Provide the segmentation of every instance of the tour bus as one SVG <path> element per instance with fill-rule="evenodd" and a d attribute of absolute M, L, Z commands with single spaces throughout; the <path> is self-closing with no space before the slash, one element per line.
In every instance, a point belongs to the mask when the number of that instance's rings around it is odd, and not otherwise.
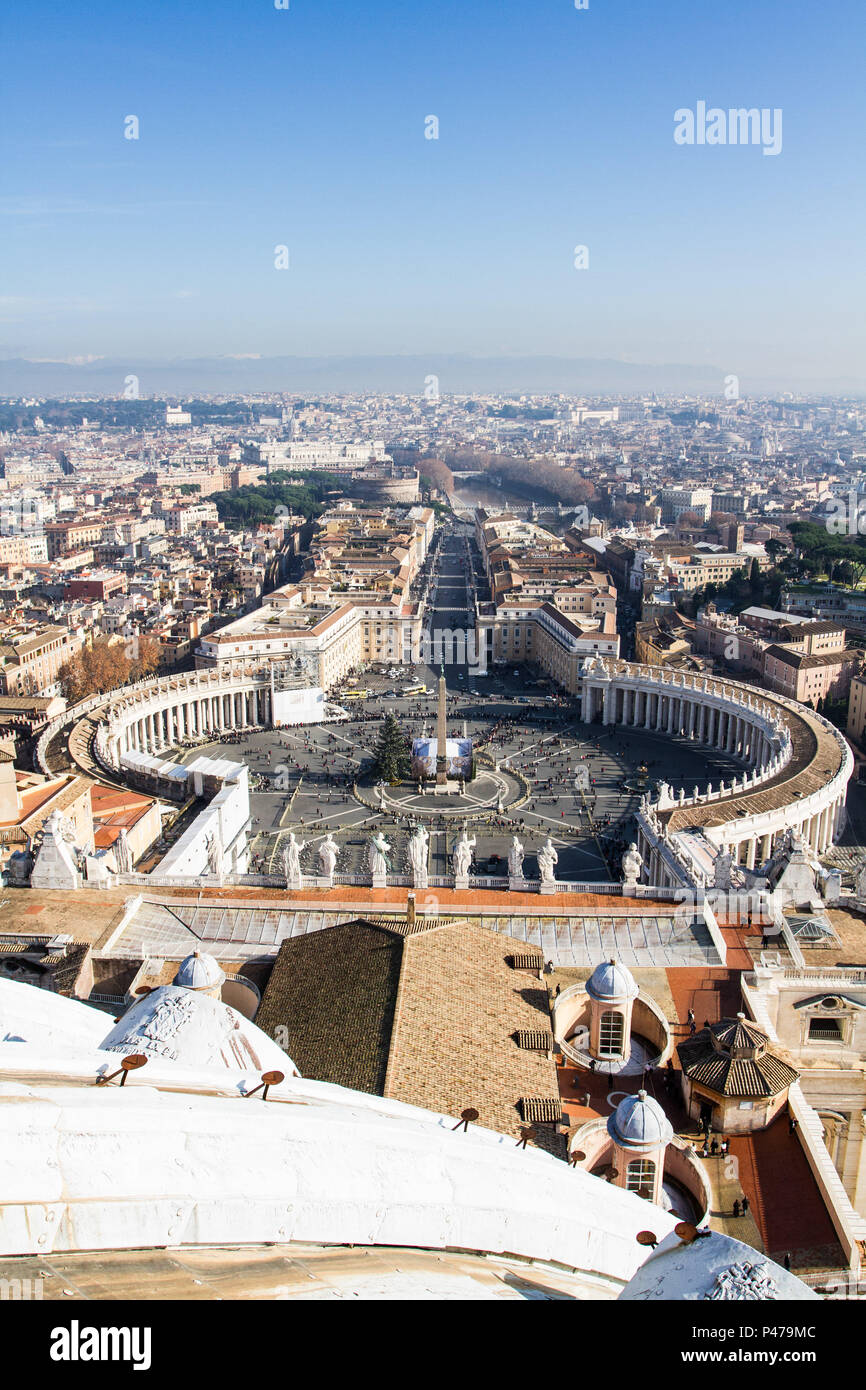
<path fill-rule="evenodd" d="M 365 700 L 373 693 L 368 689 L 354 689 L 345 692 L 341 698 L 344 700 Z"/>
<path fill-rule="evenodd" d="M 427 695 L 428 693 L 427 687 L 423 684 L 418 683 L 407 687 L 402 692 L 404 696 L 418 696 Z"/>

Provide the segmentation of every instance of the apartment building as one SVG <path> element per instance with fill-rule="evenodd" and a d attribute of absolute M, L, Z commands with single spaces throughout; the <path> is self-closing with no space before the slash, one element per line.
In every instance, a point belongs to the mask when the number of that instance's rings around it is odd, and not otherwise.
<path fill-rule="evenodd" d="M 739 570 L 748 574 L 755 559 L 761 572 L 771 567 L 770 557 L 761 549 L 754 550 L 735 552 L 711 551 L 693 551 L 684 559 L 669 555 L 664 558 L 671 577 L 681 590 L 690 592 L 710 584 L 720 586 L 728 582 Z"/>
<path fill-rule="evenodd" d="M 713 494 L 711 489 L 702 487 L 670 488 L 666 487 L 659 492 L 658 499 L 661 506 L 663 523 L 676 522 L 683 513 L 693 512 L 703 521 L 707 521 L 713 506 Z"/>
<path fill-rule="evenodd" d="M 846 631 L 836 623 L 794 619 L 784 613 L 755 607 L 745 610 L 738 616 L 718 612 L 712 603 L 699 611 L 694 632 L 695 650 L 705 653 L 732 672 L 753 680 L 776 693 L 813 705 L 822 698 L 843 699 L 862 661 L 862 653 L 846 648 Z"/>
<path fill-rule="evenodd" d="M 60 669 L 83 645 L 83 636 L 66 628 L 49 626 L 36 631 L 17 629 L 0 630 L 0 693 L 11 696 L 35 695 L 48 696 L 58 694 L 57 676 Z"/>
<path fill-rule="evenodd" d="M 357 666 L 386 660 L 410 664 L 421 643 L 421 617 L 417 604 L 356 599 L 291 585 L 273 592 L 262 607 L 201 638 L 195 653 L 196 668 L 205 669 L 240 660 L 256 663 L 303 659 L 318 671 L 317 683 L 326 692 Z"/>
<path fill-rule="evenodd" d="M 47 541 L 45 535 L 40 533 L 24 534 L 15 535 L 0 535 L 0 565 L 18 565 L 25 566 L 47 562 L 48 558 Z"/>
<path fill-rule="evenodd" d="M 855 676 L 851 681 L 846 732 L 849 738 L 862 747 L 864 742 L 864 734 L 866 734 L 866 676 Z"/>
<path fill-rule="evenodd" d="M 217 526 L 219 517 L 215 503 L 205 501 L 193 503 L 174 503 L 163 506 L 163 515 L 170 530 L 178 535 L 183 536 L 207 526 Z"/>
<path fill-rule="evenodd" d="M 101 540 L 104 521 L 95 518 L 87 520 L 54 522 L 48 523 L 44 527 L 47 546 L 47 558 L 51 560 L 63 554 L 94 546 Z"/>

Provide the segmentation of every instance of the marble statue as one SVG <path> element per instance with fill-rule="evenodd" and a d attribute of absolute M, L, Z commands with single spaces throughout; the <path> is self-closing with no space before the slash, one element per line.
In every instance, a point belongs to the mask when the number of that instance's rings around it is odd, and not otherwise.
<path fill-rule="evenodd" d="M 537 853 L 537 859 L 542 883 L 549 883 L 554 881 L 554 868 L 558 861 L 558 855 L 549 836 Z"/>
<path fill-rule="evenodd" d="M 733 861 L 732 856 L 726 845 L 722 845 L 715 860 L 713 870 L 713 888 L 729 891 L 732 883 L 732 867 Z"/>
<path fill-rule="evenodd" d="M 452 865 L 455 878 L 464 880 L 468 875 L 472 859 L 472 850 L 476 844 L 476 839 L 474 835 L 470 840 L 464 828 L 455 846 L 452 857 Z"/>
<path fill-rule="evenodd" d="M 383 831 L 378 831 L 370 840 L 368 846 L 368 866 L 373 877 L 384 877 L 389 872 L 389 862 L 386 856 L 392 847 L 385 837 Z"/>
<path fill-rule="evenodd" d="M 425 827 L 419 824 L 415 829 L 408 842 L 408 851 L 410 866 L 414 875 L 424 875 L 427 871 L 427 862 L 429 835 Z"/>
<path fill-rule="evenodd" d="M 121 827 L 118 837 L 114 845 L 114 854 L 117 873 L 130 873 L 133 868 L 132 852 L 126 827 Z"/>
<path fill-rule="evenodd" d="M 208 872 L 212 875 L 219 877 L 222 873 L 223 849 L 218 827 L 208 838 L 206 843 Z"/>
<path fill-rule="evenodd" d="M 282 864 L 287 883 L 299 881 L 301 876 L 300 854 L 306 846 L 306 842 L 297 840 L 295 834 L 291 832 L 282 852 Z"/>
<path fill-rule="evenodd" d="M 322 873 L 325 878 L 332 879 L 340 849 L 330 834 L 320 843 L 318 851 Z"/>
<path fill-rule="evenodd" d="M 520 841 L 517 835 L 513 835 L 512 842 L 508 857 L 508 869 L 510 877 L 518 879 L 523 877 L 524 846 Z"/>
<path fill-rule="evenodd" d="M 638 850 L 637 843 L 632 841 L 623 857 L 622 864 L 624 883 L 628 885 L 636 884 L 639 880 L 643 862 L 642 856 Z"/>

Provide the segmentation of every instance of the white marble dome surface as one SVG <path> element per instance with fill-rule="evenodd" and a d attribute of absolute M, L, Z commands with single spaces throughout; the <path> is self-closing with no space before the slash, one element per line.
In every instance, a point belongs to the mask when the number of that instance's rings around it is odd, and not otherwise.
<path fill-rule="evenodd" d="M 277 1044 L 252 1022 L 221 1001 L 191 989 L 170 985 L 156 988 L 132 1005 L 99 1044 L 103 1050 L 124 1053 L 140 1053 L 190 1067 L 221 1067 L 244 1071 L 280 1070 L 287 1076 L 299 1074 L 293 1062 Z"/>

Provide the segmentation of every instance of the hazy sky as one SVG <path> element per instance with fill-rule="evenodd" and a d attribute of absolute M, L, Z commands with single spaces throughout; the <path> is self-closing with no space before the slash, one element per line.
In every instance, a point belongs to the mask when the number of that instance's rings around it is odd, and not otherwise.
<path fill-rule="evenodd" d="M 540 353 L 718 365 L 726 372 L 821 380 L 864 378 L 864 37 L 864 0 L 691 0 L 593 0 L 580 12 L 571 0 L 294 0 L 278 11 L 271 0 L 154 0 L 134 5 L 115 0 L 5 0 L 0 28 L 5 73 L 0 96 L 1 357 L 63 358 L 129 354 L 163 357 L 229 354 Z M 782 151 L 774 158 L 757 146 L 674 144 L 674 112 L 701 102 L 720 107 L 782 108 Z M 273 268 L 277 245 L 289 247 L 290 269 Z M 589 247 L 589 269 L 572 265 L 577 244 Z M 123 138 L 129 115 L 140 119 L 140 139 Z M 425 117 L 439 118 L 439 140 L 425 139 Z"/>

